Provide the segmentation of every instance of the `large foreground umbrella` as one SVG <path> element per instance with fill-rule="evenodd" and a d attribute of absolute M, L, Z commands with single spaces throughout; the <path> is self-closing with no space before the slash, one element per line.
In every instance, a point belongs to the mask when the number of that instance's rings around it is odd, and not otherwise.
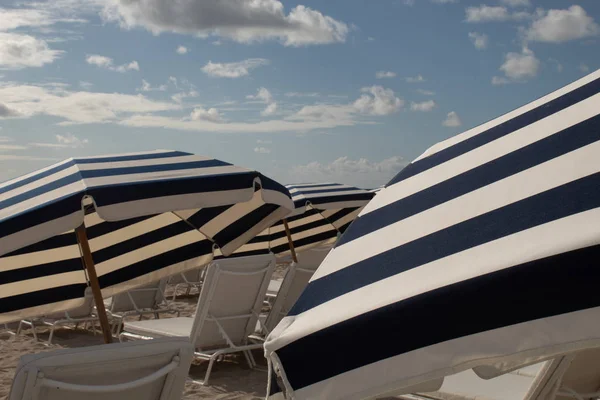
<path fill-rule="evenodd" d="M 262 232 L 236 251 L 235 255 L 244 256 L 252 254 L 258 254 L 271 251 L 280 259 L 289 256 L 296 257 L 292 253 L 304 251 L 317 246 L 328 245 L 333 245 L 338 236 L 346 230 L 362 209 L 375 195 L 369 191 L 338 183 L 311 183 L 313 184 L 286 185 L 294 202 L 294 211 Z"/>
<path fill-rule="evenodd" d="M 158 151 L 148 153 L 72 159 L 0 185 L 0 322 L 64 310 L 81 304 L 88 280 L 92 287 L 99 312 L 103 313 L 102 295 L 109 296 L 209 262 L 216 246 L 222 254 L 228 255 L 264 229 L 290 212 L 293 206 L 289 193 L 283 186 L 258 173 L 217 160 L 174 151 Z"/>
<path fill-rule="evenodd" d="M 430 148 L 401 172 L 368 204 L 325 260 L 290 313 L 271 334 L 265 343 L 266 353 L 283 382 L 288 397 L 297 399 L 316 398 L 339 399 L 367 398 L 396 391 L 409 393 L 417 385 L 438 380 L 449 374 L 472 368 L 486 379 L 514 367 L 583 348 L 600 345 L 600 298 L 598 294 L 600 249 L 600 70 L 582 79 L 514 111 Z"/>

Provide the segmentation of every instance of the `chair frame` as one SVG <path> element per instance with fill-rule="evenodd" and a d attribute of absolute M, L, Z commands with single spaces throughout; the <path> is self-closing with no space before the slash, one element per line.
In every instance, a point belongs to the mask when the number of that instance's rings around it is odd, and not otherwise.
<path fill-rule="evenodd" d="M 193 344 L 200 333 L 205 322 L 214 322 L 227 343 L 227 347 L 209 350 L 196 349 L 193 356 L 197 359 L 210 361 L 203 381 L 193 381 L 205 386 L 208 384 L 214 363 L 225 355 L 242 352 L 250 368 L 254 369 L 257 365 L 251 351 L 262 348 L 262 343 L 250 343 L 250 335 L 246 338 L 245 343 L 235 344 L 220 322 L 235 319 L 248 319 L 252 322 L 252 317 L 259 321 L 259 313 L 255 310 L 261 306 L 267 290 L 269 281 L 275 266 L 275 260 L 274 256 L 265 267 L 251 271 L 236 271 L 224 269 L 219 264 L 222 260 L 211 263 L 206 273 L 204 283 L 209 282 L 208 286 L 204 284 L 200 295 L 190 338 Z M 210 306 L 215 293 L 217 284 L 221 275 L 244 276 L 258 275 L 264 274 L 263 281 L 255 299 L 253 309 L 248 313 L 220 317 L 214 316 L 209 313 Z M 147 340 L 153 338 L 124 331 L 119 336 L 120 342 L 125 338 L 135 340 Z M 204 290 L 208 291 L 206 297 L 202 297 Z"/>
<path fill-rule="evenodd" d="M 180 315 L 180 311 L 168 308 L 170 307 L 169 302 L 160 283 L 159 283 L 157 287 L 145 288 L 139 288 L 128 291 L 126 293 L 134 309 L 129 311 L 119 312 L 112 311 L 112 307 L 106 310 L 109 316 L 113 318 L 113 322 L 111 326 L 111 330 L 114 336 L 118 335 L 123 325 L 124 318 L 130 316 L 139 316 L 140 321 L 144 315 L 153 314 L 156 320 L 160 318 L 160 313 L 165 313 L 176 314 L 178 318 Z M 132 294 L 138 292 L 149 292 L 149 290 L 161 295 L 161 300 L 167 304 L 164 308 L 152 308 L 154 309 L 141 308 L 138 306 Z M 161 302 L 156 302 L 155 305 Z"/>

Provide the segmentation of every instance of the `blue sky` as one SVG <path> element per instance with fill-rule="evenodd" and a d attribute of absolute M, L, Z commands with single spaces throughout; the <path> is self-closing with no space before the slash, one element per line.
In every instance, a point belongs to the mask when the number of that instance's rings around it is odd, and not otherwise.
<path fill-rule="evenodd" d="M 160 149 L 177 149 L 214 157 L 255 169 L 283 182 L 334 181 L 369 187 L 381 185 L 429 146 L 504 113 L 564 85 L 600 67 L 600 3 L 596 0 L 333 0 L 325 1 L 231 0 L 105 0 L 29 2 L 1 0 L 0 11 L 0 182 L 69 157 Z"/>

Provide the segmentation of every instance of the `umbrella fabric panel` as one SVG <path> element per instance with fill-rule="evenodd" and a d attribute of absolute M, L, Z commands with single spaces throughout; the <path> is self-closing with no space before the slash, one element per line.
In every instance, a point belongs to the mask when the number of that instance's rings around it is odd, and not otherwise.
<path fill-rule="evenodd" d="M 262 174 L 217 160 L 176 151 L 156 151 L 154 152 L 102 157 L 70 159 L 25 176 L 0 184 L 0 255 L 75 228 L 81 223 L 83 216 L 81 201 L 84 196 L 92 196 L 97 211 L 102 219 L 111 221 L 170 211 L 219 206 L 252 200 L 254 193 L 254 182 L 261 182 Z M 288 209 L 292 209 L 287 189 L 266 178 L 264 193 Z"/>
<path fill-rule="evenodd" d="M 306 211 L 308 205 L 315 209 L 323 210 L 330 209 L 356 207 L 362 207 L 372 199 L 374 195 L 368 191 L 347 185 L 336 183 L 314 183 L 310 184 L 303 184 L 285 185 L 291 195 L 295 206 L 295 210 L 291 216 L 300 214 Z"/>
<path fill-rule="evenodd" d="M 156 281 L 176 273 L 207 264 L 212 260 L 212 242 L 184 221 L 172 213 L 168 213 L 113 222 L 103 221 L 97 213 L 93 212 L 85 216 L 86 229 L 103 296 L 108 297 L 135 287 Z M 82 304 L 87 280 L 75 232 L 70 231 L 0 257 L 0 321 L 9 321 L 71 309 Z"/>
<path fill-rule="evenodd" d="M 482 365 L 505 362 L 517 355 L 527 362 L 584 346 L 600 344 L 600 325 L 589 320 L 598 320 L 600 302 L 594 288 L 599 276 L 597 265 L 600 247 L 600 70 L 570 85 L 499 118 L 435 146 L 398 174 L 362 211 L 321 266 L 291 312 L 268 339 L 265 350 L 284 375 L 288 393 L 294 392 L 297 397 L 358 398 L 390 391 Z M 310 369 L 300 367 L 315 359 L 327 360 Z"/>

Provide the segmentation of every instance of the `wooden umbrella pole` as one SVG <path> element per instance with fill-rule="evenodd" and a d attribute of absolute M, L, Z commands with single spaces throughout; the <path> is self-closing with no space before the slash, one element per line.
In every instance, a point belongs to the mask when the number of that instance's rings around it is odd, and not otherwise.
<path fill-rule="evenodd" d="M 82 224 L 75 230 L 81 250 L 84 262 L 87 272 L 95 302 L 103 335 L 104 341 L 107 344 L 112 342 L 112 335 L 108 320 L 96 271 L 86 232 L 85 224 Z"/>
<path fill-rule="evenodd" d="M 298 264 L 298 261 L 295 249 L 291 235 L 290 229 L 289 228 L 287 219 L 284 218 L 283 221 L 284 226 L 288 240 L 291 253 L 293 261 Z"/>

